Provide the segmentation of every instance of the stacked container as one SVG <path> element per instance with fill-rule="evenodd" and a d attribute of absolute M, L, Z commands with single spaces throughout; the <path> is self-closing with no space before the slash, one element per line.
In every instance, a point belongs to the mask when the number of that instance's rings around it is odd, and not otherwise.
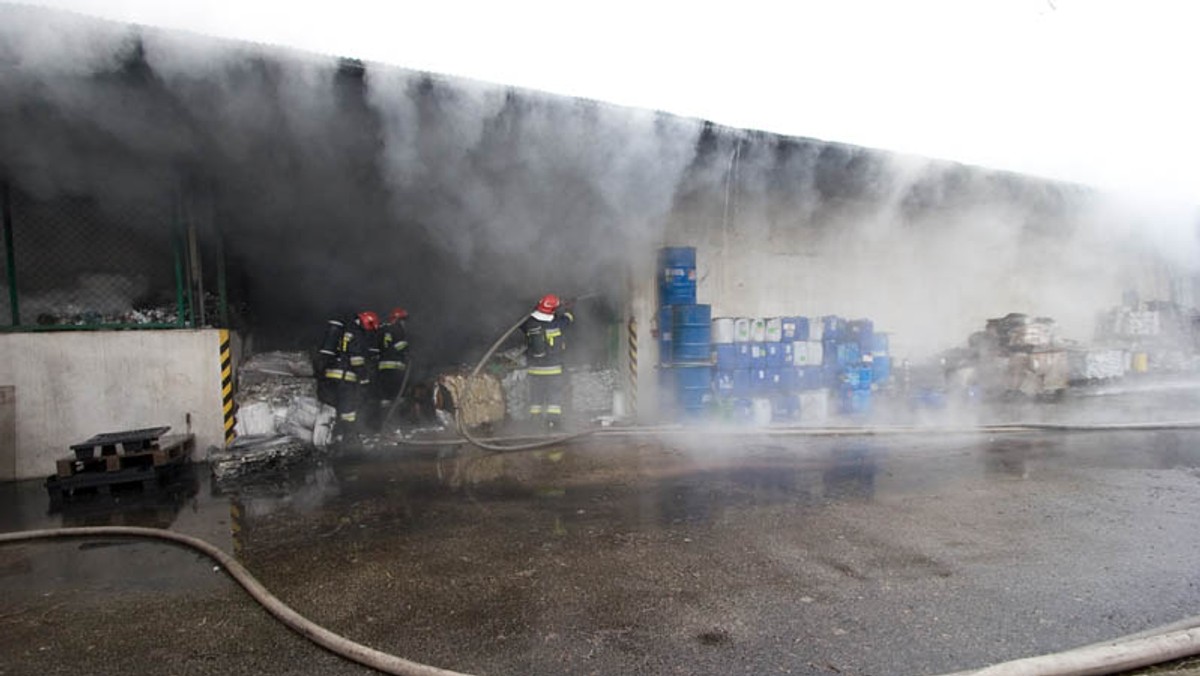
<path fill-rule="evenodd" d="M 664 375 L 660 382 L 669 393 L 664 402 L 671 408 L 689 418 L 701 417 L 711 401 L 713 382 L 711 346 L 713 342 L 710 305 L 696 304 L 696 251 L 694 247 L 668 247 L 660 250 L 658 259 L 659 281 L 659 317 L 660 361 Z"/>

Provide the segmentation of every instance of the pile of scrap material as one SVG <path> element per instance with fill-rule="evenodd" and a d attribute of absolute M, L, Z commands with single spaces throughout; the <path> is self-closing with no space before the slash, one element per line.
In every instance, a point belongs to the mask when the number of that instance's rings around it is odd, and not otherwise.
<path fill-rule="evenodd" d="M 1033 318 L 1021 313 L 1010 313 L 1004 317 L 987 320 L 985 329 L 970 336 L 968 349 L 957 351 L 958 359 L 947 367 L 947 379 L 964 387 L 978 388 L 986 396 L 1003 396 L 1020 395 L 1036 397 L 1058 394 L 1067 388 L 1069 380 L 1069 362 L 1068 355 L 1056 334 L 1055 321 L 1045 317 Z"/>
<path fill-rule="evenodd" d="M 567 415 L 586 420 L 592 420 L 612 414 L 613 402 L 613 393 L 617 386 L 617 370 L 582 366 L 567 368 L 564 398 L 567 404 Z M 507 404 L 507 412 L 510 419 L 521 421 L 529 418 L 529 388 L 527 372 L 523 368 L 510 371 L 503 377 L 502 384 Z"/>
<path fill-rule="evenodd" d="M 214 474 L 219 477 L 237 475 L 257 469 L 279 467 L 285 457 L 308 455 L 312 449 L 328 446 L 336 413 L 331 407 L 321 404 L 315 397 L 316 385 L 309 356 L 302 352 L 268 352 L 251 356 L 239 367 L 236 392 L 235 441 L 212 461 Z"/>
<path fill-rule="evenodd" d="M 209 459 L 211 470 L 215 479 L 225 481 L 243 478 L 267 472 L 276 472 L 285 470 L 311 458 L 318 451 L 312 444 L 300 441 L 285 435 L 239 436 L 224 450 L 212 454 Z"/>
<path fill-rule="evenodd" d="M 1130 353 L 1122 349 L 1106 348 L 1074 349 L 1068 352 L 1068 362 L 1069 382 L 1076 384 L 1096 383 L 1110 381 L 1123 377 L 1130 368 Z"/>
<path fill-rule="evenodd" d="M 506 411 L 504 391 L 498 378 L 485 372 L 471 377 L 469 373 L 442 374 L 438 379 L 439 391 L 444 390 L 451 400 L 438 402 L 437 409 L 453 411 L 463 425 L 471 427 L 504 422 Z"/>
<path fill-rule="evenodd" d="M 1129 370 L 1136 373 L 1170 373 L 1193 372 L 1200 370 L 1200 311 L 1184 309 L 1176 303 L 1160 301 L 1146 301 L 1117 307 L 1099 315 L 1096 326 L 1096 339 L 1108 346 L 1123 350 L 1129 354 Z"/>

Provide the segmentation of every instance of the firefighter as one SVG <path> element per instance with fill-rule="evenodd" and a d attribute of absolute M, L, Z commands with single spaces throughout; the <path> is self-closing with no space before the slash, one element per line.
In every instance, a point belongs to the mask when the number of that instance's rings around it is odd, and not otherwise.
<path fill-rule="evenodd" d="M 337 418 L 334 430 L 334 439 L 343 440 L 352 438 L 360 432 L 359 410 L 362 405 L 364 394 L 371 385 L 371 370 L 370 355 L 375 340 L 371 333 L 379 328 L 379 317 L 374 311 L 363 311 L 354 316 L 341 320 L 331 320 L 318 355 L 318 396 L 321 401 L 336 408 Z"/>
<path fill-rule="evenodd" d="M 386 418 L 387 412 L 397 397 L 401 396 L 401 389 L 408 366 L 408 343 L 405 322 L 409 314 L 404 308 L 396 307 L 390 312 L 387 323 L 380 328 L 377 341 L 379 354 L 376 389 L 378 393 L 381 418 Z"/>
<path fill-rule="evenodd" d="M 545 427 L 553 429 L 561 425 L 563 409 L 562 403 L 564 384 L 563 359 L 566 347 L 564 329 L 573 323 L 574 316 L 555 294 L 547 294 L 540 300 L 535 309 L 520 327 L 525 337 L 530 397 L 529 413 L 534 421 L 544 420 Z"/>

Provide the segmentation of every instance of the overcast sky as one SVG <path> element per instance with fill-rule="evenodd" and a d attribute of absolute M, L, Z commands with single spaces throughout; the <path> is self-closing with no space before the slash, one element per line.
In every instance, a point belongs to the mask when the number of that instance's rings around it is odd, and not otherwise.
<path fill-rule="evenodd" d="M 1200 102 L 1195 73 L 1200 60 L 1200 3 L 1187 0 L 831 0 L 824 2 L 742 0 L 722 3 L 615 0 L 584 2 L 514 0 L 470 2 L 460 0 L 307 2 L 295 0 L 47 0 L 34 3 L 113 19 L 299 48 L 708 119 L 726 125 L 889 149 L 1200 202 Z"/>

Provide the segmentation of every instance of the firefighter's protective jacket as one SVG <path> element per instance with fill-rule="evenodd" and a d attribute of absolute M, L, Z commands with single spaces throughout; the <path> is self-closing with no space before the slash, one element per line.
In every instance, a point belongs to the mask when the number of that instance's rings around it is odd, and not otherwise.
<path fill-rule="evenodd" d="M 407 368 L 408 358 L 408 344 L 404 319 L 385 325 L 379 330 L 379 358 L 378 367 L 380 371 L 389 370 L 403 370 Z"/>
<path fill-rule="evenodd" d="M 370 382 L 370 368 L 368 357 L 373 347 L 371 339 L 367 332 L 354 317 L 340 320 L 330 320 L 319 353 L 319 365 L 323 371 L 316 375 L 333 380 L 366 383 Z"/>
<path fill-rule="evenodd" d="M 573 314 L 568 311 L 561 311 L 548 320 L 542 319 L 534 315 L 529 316 L 521 326 L 526 342 L 526 353 L 529 375 L 557 375 L 563 372 L 564 355 L 566 348 L 564 329 L 574 322 Z"/>

